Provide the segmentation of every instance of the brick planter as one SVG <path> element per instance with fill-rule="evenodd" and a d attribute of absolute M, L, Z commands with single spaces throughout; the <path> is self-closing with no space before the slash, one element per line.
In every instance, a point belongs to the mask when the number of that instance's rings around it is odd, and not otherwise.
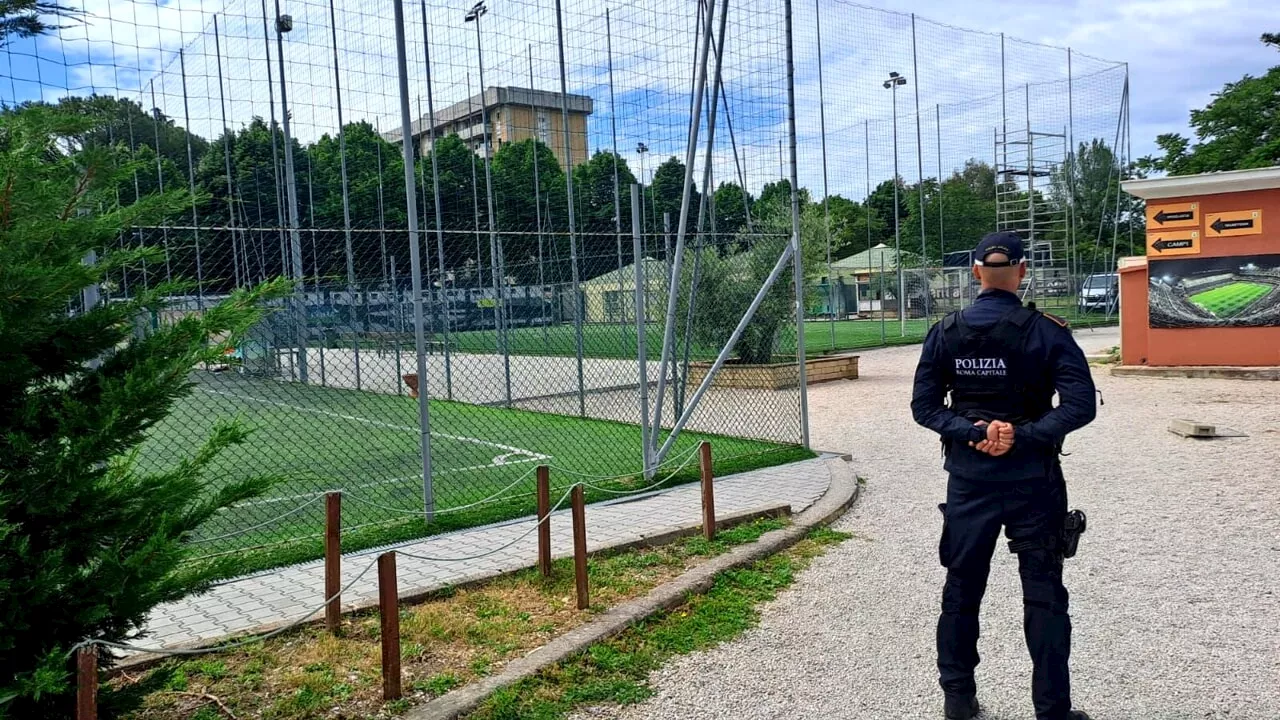
<path fill-rule="evenodd" d="M 738 363 L 731 361 L 722 366 L 711 386 L 721 388 L 758 389 L 770 389 L 774 390 L 797 387 L 798 382 L 798 368 L 794 362 L 752 365 Z M 833 355 L 807 360 L 806 365 L 807 381 L 810 385 L 834 380 L 858 378 L 858 355 Z M 688 382 L 689 387 L 699 387 L 712 363 L 690 363 Z"/>

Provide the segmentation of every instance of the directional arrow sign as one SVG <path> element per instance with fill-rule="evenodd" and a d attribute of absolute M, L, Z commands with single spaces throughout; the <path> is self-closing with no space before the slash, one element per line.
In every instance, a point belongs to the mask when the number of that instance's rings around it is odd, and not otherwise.
<path fill-rule="evenodd" d="M 1157 256 L 1161 257 L 1177 255 L 1200 254 L 1200 232 L 1195 230 L 1183 231 L 1152 232 L 1148 233 L 1148 256 Z"/>
<path fill-rule="evenodd" d="M 1262 230 L 1262 217 L 1261 210 L 1247 210 L 1222 213 L 1211 213 L 1206 216 L 1206 232 L 1209 237 L 1226 237 L 1261 234 Z"/>
<path fill-rule="evenodd" d="M 1148 205 L 1146 211 L 1147 227 L 1152 230 L 1172 228 L 1199 227 L 1200 215 L 1198 204 L 1193 202 L 1163 205 Z"/>

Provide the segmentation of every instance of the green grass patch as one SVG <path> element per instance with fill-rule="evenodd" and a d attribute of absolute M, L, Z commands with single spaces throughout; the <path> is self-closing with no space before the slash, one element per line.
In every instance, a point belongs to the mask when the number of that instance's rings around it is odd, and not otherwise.
<path fill-rule="evenodd" d="M 686 605 L 646 620 L 612 639 L 595 644 L 579 656 L 548 669 L 532 678 L 494 693 L 470 718 L 474 720 L 551 720 L 568 716 L 575 708 L 590 704 L 634 704 L 652 695 L 646 681 L 650 674 L 673 656 L 706 649 L 734 638 L 757 623 L 759 603 L 774 599 L 777 593 L 793 583 L 798 572 L 829 547 L 852 536 L 822 527 L 811 532 L 807 538 L 790 549 L 745 568 L 727 571 L 718 576 L 712 589 L 705 594 L 692 597 Z"/>
<path fill-rule="evenodd" d="M 1234 282 L 1213 289 L 1191 295 L 1189 300 L 1220 318 L 1227 318 L 1235 316 L 1272 290 L 1272 285 L 1250 282 Z"/>
<path fill-rule="evenodd" d="M 217 716 L 224 709 L 235 717 L 277 720 L 313 720 L 320 717 L 379 718 L 398 714 L 415 705 L 501 670 L 504 665 L 585 622 L 606 609 L 635 598 L 712 557 L 788 524 L 784 519 L 764 518 L 721 532 L 713 543 L 696 536 L 658 547 L 593 554 L 589 563 L 593 607 L 582 612 L 575 608 L 572 559 L 557 560 L 548 579 L 532 568 L 467 588 L 439 593 L 428 600 L 401 608 L 401 645 L 405 699 L 392 703 L 381 702 L 379 620 L 376 611 L 345 617 L 339 637 L 330 636 L 321 625 L 308 625 L 278 637 L 201 658 L 171 660 L 144 672 L 117 676 L 103 689 L 102 704 L 123 720 L 189 720 L 193 717 Z M 632 656 L 604 646 L 594 652 L 595 661 L 618 672 L 575 690 L 575 698 L 642 698 L 643 688 L 620 674 L 631 671 Z"/>

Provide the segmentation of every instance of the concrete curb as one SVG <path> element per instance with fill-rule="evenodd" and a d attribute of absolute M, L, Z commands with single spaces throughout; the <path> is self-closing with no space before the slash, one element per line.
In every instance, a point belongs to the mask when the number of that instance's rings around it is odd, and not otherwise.
<path fill-rule="evenodd" d="M 1184 366 L 1180 367 L 1162 366 L 1116 366 L 1111 369 L 1111 375 L 1118 377 L 1175 378 L 1257 380 L 1268 381 L 1280 381 L 1280 366 L 1243 367 L 1239 366 Z"/>
<path fill-rule="evenodd" d="M 657 613 L 683 604 L 689 595 L 704 593 L 711 588 L 717 575 L 727 570 L 745 566 L 785 549 L 800 541 L 815 527 L 828 525 L 846 512 L 858 496 L 859 486 L 847 455 L 827 460 L 825 464 L 830 474 L 830 484 L 825 495 L 798 516 L 790 526 L 764 534 L 757 542 L 735 548 L 729 552 L 689 571 L 672 581 L 654 589 L 646 596 L 613 608 L 592 621 L 511 662 L 499 673 L 453 691 L 410 710 L 403 716 L 404 720 L 453 720 L 473 711 L 495 691 L 533 676 L 545 668 L 584 651 L 593 644 L 618 634 L 635 623 Z"/>

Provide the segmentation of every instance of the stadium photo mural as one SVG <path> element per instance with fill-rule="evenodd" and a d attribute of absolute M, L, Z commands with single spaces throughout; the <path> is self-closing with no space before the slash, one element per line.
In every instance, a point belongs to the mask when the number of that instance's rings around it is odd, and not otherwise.
<path fill-rule="evenodd" d="M 1207 258 L 1149 259 L 1149 323 L 1152 328 L 1257 327 L 1280 327 L 1280 254 Z"/>

